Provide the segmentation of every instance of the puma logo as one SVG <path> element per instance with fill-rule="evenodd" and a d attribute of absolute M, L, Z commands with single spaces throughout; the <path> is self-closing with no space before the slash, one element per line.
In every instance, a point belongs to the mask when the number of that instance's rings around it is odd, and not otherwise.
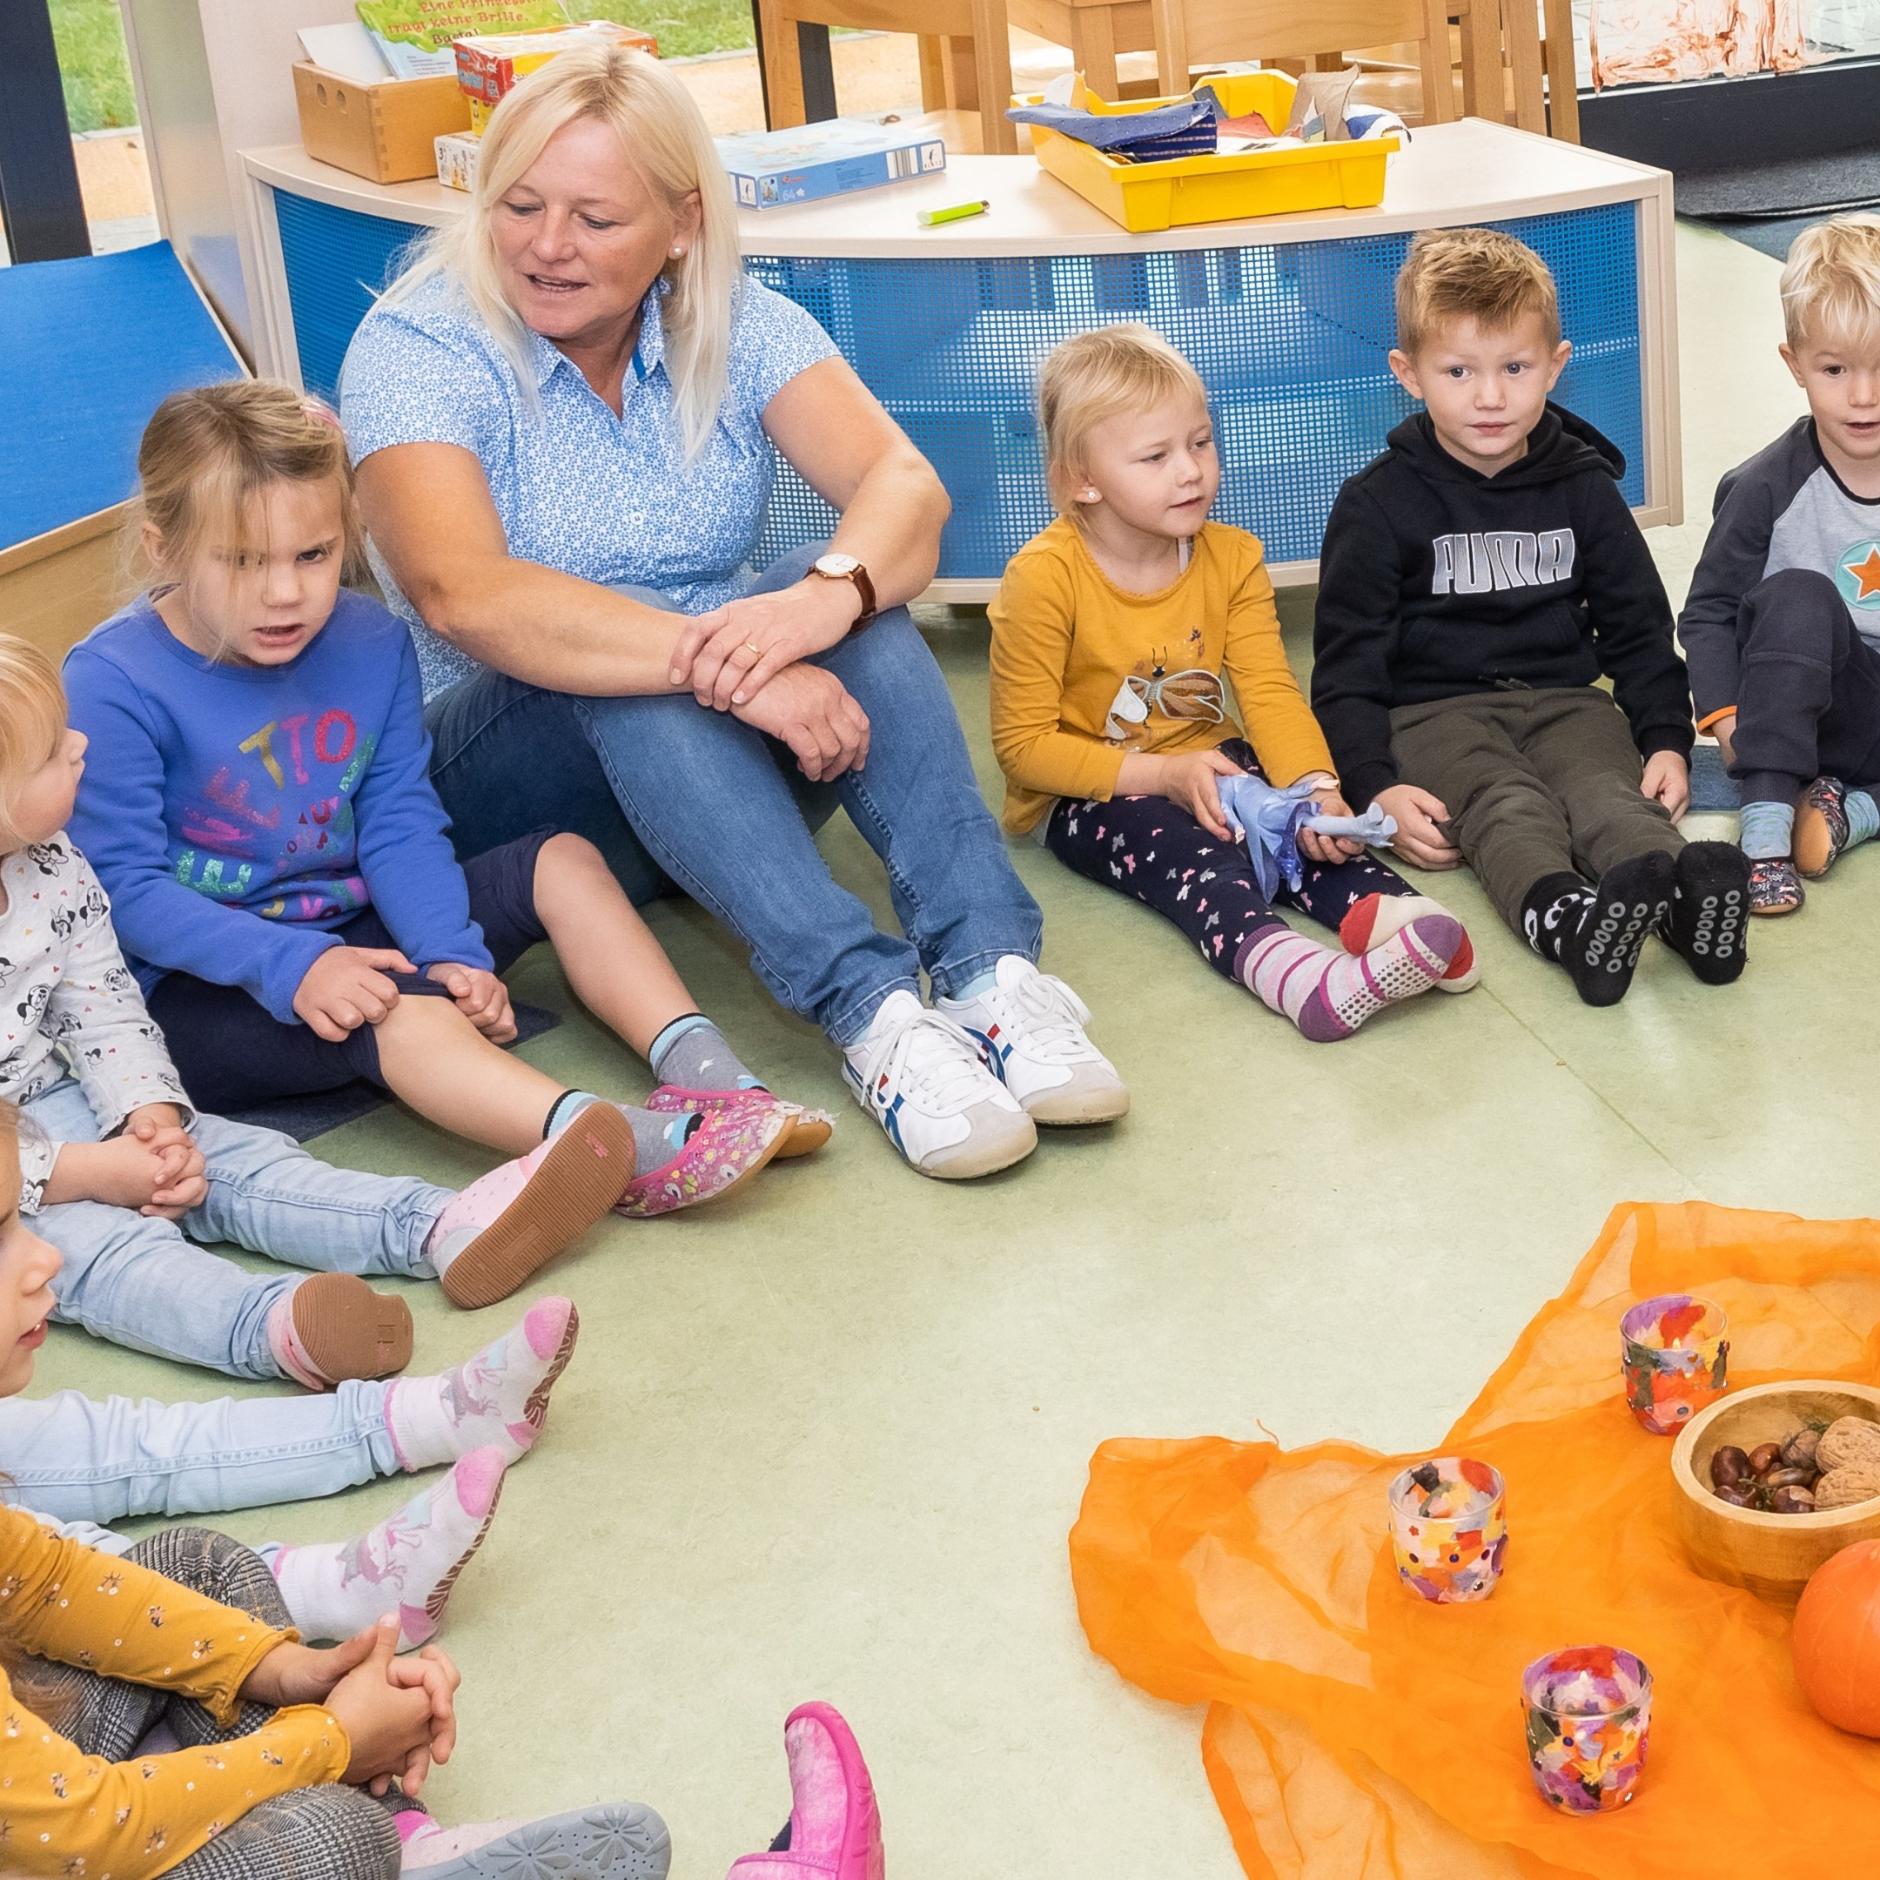
<path fill-rule="evenodd" d="M 1444 535 L 1433 539 L 1434 568 L 1432 587 L 1433 595 L 1485 593 L 1515 588 L 1547 586 L 1570 579 L 1573 571 L 1576 545 L 1572 528 L 1538 531 L 1495 531 Z"/>

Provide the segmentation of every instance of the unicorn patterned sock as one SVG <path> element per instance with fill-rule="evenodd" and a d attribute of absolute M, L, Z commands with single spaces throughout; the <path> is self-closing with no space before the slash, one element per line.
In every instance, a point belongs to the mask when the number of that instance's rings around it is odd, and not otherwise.
<path fill-rule="evenodd" d="M 385 1522 L 345 1543 L 291 1547 L 268 1542 L 256 1550 L 270 1567 L 294 1623 L 309 1639 L 342 1640 L 395 1610 L 400 1621 L 399 1651 L 414 1649 L 433 1637 L 457 1576 L 484 1539 L 500 1495 L 506 1459 L 502 1449 L 490 1445 L 460 1459 L 447 1475 Z"/>
<path fill-rule="evenodd" d="M 480 1447 L 495 1446 L 511 1464 L 528 1451 L 545 1423 L 550 1392 L 574 1348 L 579 1324 L 576 1308 L 567 1298 L 551 1297 L 535 1302 L 518 1325 L 457 1367 L 438 1376 L 402 1377 L 391 1381 L 385 1399 L 385 1422 L 402 1467 L 414 1471 L 453 1461 Z"/>

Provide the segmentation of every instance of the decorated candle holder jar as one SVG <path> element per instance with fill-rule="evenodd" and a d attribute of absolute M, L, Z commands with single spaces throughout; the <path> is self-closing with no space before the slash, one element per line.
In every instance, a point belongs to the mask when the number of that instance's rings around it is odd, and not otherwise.
<path fill-rule="evenodd" d="M 1435 1603 L 1466 1603 L 1489 1598 L 1501 1576 L 1507 1545 L 1505 1485 L 1499 1472 L 1487 1463 L 1464 1457 L 1438 1457 L 1403 1470 L 1390 1484 L 1388 1496 L 1393 1554 L 1400 1582 L 1412 1593 Z"/>
<path fill-rule="evenodd" d="M 1688 1295 L 1664 1295 L 1631 1306 L 1621 1319 L 1621 1366 L 1628 1404 L 1640 1426 L 1657 1435 L 1672 1435 L 1726 1390 L 1728 1346 L 1726 1316 L 1716 1304 Z"/>
<path fill-rule="evenodd" d="M 1652 1682 L 1648 1669 L 1635 1654 L 1612 1646 L 1594 1645 L 1555 1650 L 1533 1661 L 1522 1674 L 1522 1697 L 1529 1765 L 1535 1786 L 1545 1801 L 1565 1814 L 1592 1814 L 1621 1808 L 1632 1800 L 1643 1772 L 1649 1740 Z"/>

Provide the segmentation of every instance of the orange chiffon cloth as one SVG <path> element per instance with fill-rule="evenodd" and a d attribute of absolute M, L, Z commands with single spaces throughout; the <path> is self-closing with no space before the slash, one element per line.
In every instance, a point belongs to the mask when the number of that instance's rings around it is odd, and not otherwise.
<path fill-rule="evenodd" d="M 1838 1733 L 1810 1712 L 1792 1676 L 1788 1613 L 1694 1572 L 1676 1539 L 1670 1441 L 1639 1429 L 1621 1398 L 1618 1318 L 1635 1299 L 1687 1290 L 1720 1302 L 1730 1319 L 1732 1385 L 1793 1376 L 1880 1380 L 1880 1221 L 1821 1223 L 1705 1205 L 1621 1206 L 1560 1296 L 1541 1310 L 1437 1453 L 1467 1453 L 1499 1467 L 1506 1479 L 1510 1551 L 1498 1591 L 1480 1605 L 1432 1606 L 1399 1588 L 1389 1552 L 1385 1485 L 1407 1460 L 1335 1442 L 1295 1451 L 1223 1440 L 1110 1440 L 1097 1451 L 1069 1552 L 1081 1617 L 1092 1646 L 1144 1690 L 1176 1702 L 1206 1704 L 1203 1763 L 1247 1874 L 1297 1880 L 1535 1880 L 1577 1875 L 1766 1880 L 1871 1872 L 1880 1856 L 1880 1745 Z M 1539 1799 L 1526 1768 L 1519 1672 L 1548 1648 L 1599 1642 L 1638 1652 L 1654 1675 L 1654 1709 L 1646 1773 L 1631 1807 L 1596 1817 L 1560 1818 Z"/>

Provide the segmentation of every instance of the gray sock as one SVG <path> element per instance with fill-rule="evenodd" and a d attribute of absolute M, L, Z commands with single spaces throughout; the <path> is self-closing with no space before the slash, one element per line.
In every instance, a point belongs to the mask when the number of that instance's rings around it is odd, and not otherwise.
<path fill-rule="evenodd" d="M 765 1087 L 762 1081 L 743 1064 L 718 1028 L 702 1014 L 692 1013 L 671 1022 L 653 1042 L 648 1055 L 649 1064 L 659 1081 L 685 1089 L 719 1091 Z"/>
<path fill-rule="evenodd" d="M 627 1119 L 634 1135 L 638 1174 L 645 1175 L 671 1162 L 703 1120 L 698 1112 L 660 1113 L 622 1104 L 614 1105 Z M 558 1134 L 587 1106 L 604 1100 L 586 1091 L 569 1090 L 551 1107 L 544 1139 Z"/>

